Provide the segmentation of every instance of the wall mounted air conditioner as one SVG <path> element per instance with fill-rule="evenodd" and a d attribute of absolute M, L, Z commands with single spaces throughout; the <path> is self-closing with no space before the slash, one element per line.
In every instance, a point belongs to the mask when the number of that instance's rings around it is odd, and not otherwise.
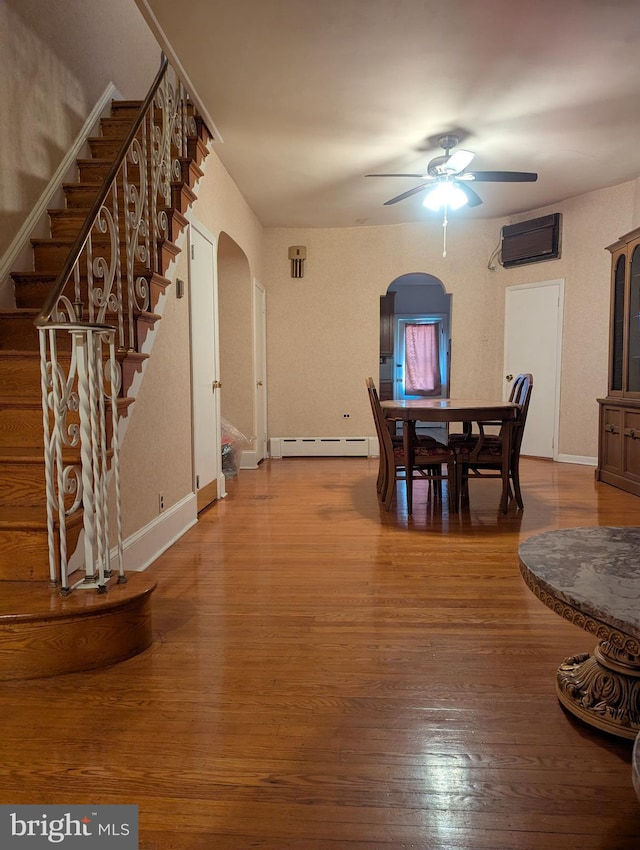
<path fill-rule="evenodd" d="M 505 268 L 559 258 L 561 247 L 561 213 L 555 213 L 549 215 L 523 222 L 502 227 L 501 263 Z"/>

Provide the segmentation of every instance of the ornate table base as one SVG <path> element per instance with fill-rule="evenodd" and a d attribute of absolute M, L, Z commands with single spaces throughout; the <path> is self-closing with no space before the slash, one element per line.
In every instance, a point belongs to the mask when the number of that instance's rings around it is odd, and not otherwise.
<path fill-rule="evenodd" d="M 557 695 L 563 706 L 580 719 L 606 732 L 625 738 L 634 739 L 640 731 L 640 658 L 621 651 L 604 640 L 596 648 L 593 655 L 586 653 L 567 658 L 558 668 L 556 686 Z"/>
<path fill-rule="evenodd" d="M 555 613 L 578 626 L 600 641 L 592 655 L 585 653 L 567 658 L 557 670 L 556 691 L 561 704 L 578 718 L 608 733 L 630 739 L 637 738 L 640 728 L 640 527 L 586 527 L 546 532 L 529 538 L 519 546 L 520 569 L 524 580 L 535 595 Z"/>

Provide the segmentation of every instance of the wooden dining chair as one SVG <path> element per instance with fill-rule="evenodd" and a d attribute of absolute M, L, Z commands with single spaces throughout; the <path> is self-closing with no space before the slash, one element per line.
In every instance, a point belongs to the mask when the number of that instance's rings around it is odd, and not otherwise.
<path fill-rule="evenodd" d="M 402 437 L 393 436 L 389 426 L 391 422 L 384 415 L 373 379 L 368 377 L 366 384 L 380 447 L 380 457 L 377 487 L 379 497 L 387 511 L 390 509 L 398 480 L 406 480 Z M 455 455 L 452 450 L 430 437 L 420 437 L 414 441 L 413 479 L 427 479 L 434 487 L 434 495 L 441 494 L 441 481 L 446 480 L 448 484 L 450 510 L 456 513 L 458 505 L 456 490 Z M 404 422 L 404 427 L 415 427 L 413 422 Z M 443 474 L 443 464 L 447 465 L 447 473 Z"/>
<path fill-rule="evenodd" d="M 486 478 L 501 478 L 503 487 L 500 508 L 503 514 L 507 512 L 509 501 L 514 498 L 519 509 L 524 507 L 521 491 L 519 470 L 520 452 L 533 384 L 532 374 L 527 373 L 517 376 L 510 399 L 518 408 L 515 420 L 502 423 L 478 422 L 479 433 L 464 438 L 450 439 L 449 446 L 455 451 L 456 457 L 457 487 L 461 503 L 468 503 L 468 480 L 470 476 Z M 500 434 L 485 434 L 485 426 L 500 424 Z"/>

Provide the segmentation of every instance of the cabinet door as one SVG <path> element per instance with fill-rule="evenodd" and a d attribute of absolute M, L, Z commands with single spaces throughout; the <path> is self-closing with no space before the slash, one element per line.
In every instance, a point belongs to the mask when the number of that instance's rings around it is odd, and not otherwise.
<path fill-rule="evenodd" d="M 626 393 L 630 395 L 640 395 L 640 245 L 636 244 L 631 254 L 629 273 L 627 341 L 628 351 Z"/>
<path fill-rule="evenodd" d="M 624 303 L 626 268 L 626 254 L 623 253 L 614 260 L 611 307 L 610 378 L 609 392 L 620 394 L 623 388 L 624 347 Z"/>
<path fill-rule="evenodd" d="M 601 442 L 602 456 L 600 464 L 601 469 L 611 472 L 622 473 L 622 409 L 603 404 L 601 416 Z"/>
<path fill-rule="evenodd" d="M 394 321 L 395 299 L 395 291 L 384 296 L 380 296 L 380 355 L 385 356 L 393 356 L 394 346 Z"/>
<path fill-rule="evenodd" d="M 623 474 L 628 478 L 640 482 L 640 411 L 625 410 L 623 414 Z"/>

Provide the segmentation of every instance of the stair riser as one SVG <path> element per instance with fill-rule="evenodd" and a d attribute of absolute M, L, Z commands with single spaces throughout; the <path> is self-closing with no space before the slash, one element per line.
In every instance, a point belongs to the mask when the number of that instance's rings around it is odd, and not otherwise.
<path fill-rule="evenodd" d="M 0 536 L 0 581 L 20 581 L 49 582 L 49 565 L 48 542 L 46 530 L 37 529 L 27 530 L 13 530 L 2 529 Z M 80 524 L 68 529 L 67 538 L 68 553 L 72 553 L 75 549 L 81 528 Z M 56 562 L 60 561 L 56 542 Z"/>
<path fill-rule="evenodd" d="M 66 184 L 64 187 L 64 191 L 67 207 L 74 208 L 80 207 L 89 209 L 95 200 L 100 187 L 99 185 L 93 186 Z M 111 205 L 112 200 L 110 194 L 106 205 Z"/>
<path fill-rule="evenodd" d="M 102 136 L 106 138 L 117 139 L 123 140 L 127 135 L 133 123 L 133 115 L 131 118 L 123 116 L 116 118 L 103 118 L 100 123 Z"/>
<path fill-rule="evenodd" d="M 6 357 L 0 358 L 0 384 L 3 394 L 13 397 L 31 398 L 40 393 L 40 361 L 38 356 L 30 356 L 25 358 L 13 357 Z"/>
<path fill-rule="evenodd" d="M 32 448 L 43 448 L 44 443 L 43 436 L 43 425 L 42 410 L 31 406 L 27 408 L 5 407 L 0 409 L 0 446 L 5 447 Z"/>
<path fill-rule="evenodd" d="M 77 160 L 79 183 L 91 183 L 102 184 L 111 167 L 111 163 L 91 160 Z"/>
<path fill-rule="evenodd" d="M 2 463 L 0 467 L 0 504 L 7 505 L 34 506 L 46 507 L 46 501 L 44 466 L 44 460 L 39 464 L 28 462 L 22 463 L 18 462 Z"/>
<path fill-rule="evenodd" d="M 34 268 L 36 272 L 50 272 L 60 269 L 66 260 L 69 253 L 70 246 L 65 242 L 60 243 L 53 240 L 49 243 L 39 242 L 34 247 Z M 165 275 L 169 268 L 171 260 L 180 252 L 173 242 L 164 241 L 158 250 L 159 254 L 160 274 Z M 94 260 L 99 257 L 105 257 L 110 263 L 110 246 L 105 246 L 104 243 L 93 241 L 93 254 Z M 134 271 L 135 276 L 144 275 L 149 266 L 135 262 Z M 123 244 L 120 254 L 122 273 L 126 271 L 126 249 Z M 84 252 L 80 259 L 80 268 L 85 269 L 87 265 Z M 20 301 L 17 306 L 26 307 L 24 302 Z M 42 306 L 30 304 L 29 306 Z"/>
<path fill-rule="evenodd" d="M 0 350 L 18 350 L 35 351 L 39 350 L 38 332 L 31 318 L 25 318 L 16 316 L 15 318 L 4 317 L 0 323 Z"/>

